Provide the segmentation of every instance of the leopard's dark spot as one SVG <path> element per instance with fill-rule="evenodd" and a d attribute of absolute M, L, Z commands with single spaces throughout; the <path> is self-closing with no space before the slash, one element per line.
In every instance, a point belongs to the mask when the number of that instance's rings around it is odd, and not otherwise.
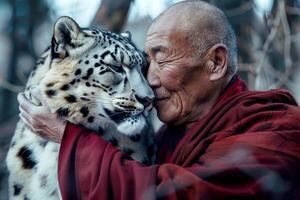
<path fill-rule="evenodd" d="M 102 75 L 105 73 L 110 72 L 111 72 L 111 71 L 106 69 L 106 70 L 101 71 L 97 74 Z"/>
<path fill-rule="evenodd" d="M 80 97 L 81 100 L 86 101 L 90 101 L 90 99 L 84 97 Z"/>
<path fill-rule="evenodd" d="M 98 55 L 96 54 L 93 56 L 96 60 L 98 57 Z"/>
<path fill-rule="evenodd" d="M 67 108 L 59 108 L 56 112 L 59 118 L 67 117 L 69 113 L 69 109 Z"/>
<path fill-rule="evenodd" d="M 89 123 L 93 123 L 94 121 L 94 116 L 90 116 L 89 118 L 88 116 L 88 121 Z"/>
<path fill-rule="evenodd" d="M 20 184 L 14 184 L 13 187 L 13 194 L 14 196 L 18 196 L 21 192 L 23 188 L 24 187 Z"/>
<path fill-rule="evenodd" d="M 120 53 L 121 59 L 121 63 L 123 63 L 124 59 L 124 54 L 121 50 Z"/>
<path fill-rule="evenodd" d="M 36 163 L 35 159 L 34 159 L 32 154 L 32 150 L 25 146 L 23 146 L 19 151 L 17 154 L 17 156 L 21 158 L 22 162 L 22 165 L 24 169 L 31 169 L 35 167 L 37 163 Z"/>
<path fill-rule="evenodd" d="M 82 79 L 86 80 L 90 77 L 93 72 L 93 68 L 89 68 L 87 72 L 86 76 L 82 77 Z"/>
<path fill-rule="evenodd" d="M 87 72 L 87 76 L 90 76 L 93 72 L 94 69 L 93 68 L 89 68 Z"/>
<path fill-rule="evenodd" d="M 88 59 L 87 61 L 86 59 L 85 64 L 87 64 L 88 66 L 89 62 Z"/>
<path fill-rule="evenodd" d="M 137 135 L 133 135 L 129 137 L 132 141 L 136 142 L 140 141 L 141 137 L 141 135 L 139 134 L 135 134 Z"/>
<path fill-rule="evenodd" d="M 105 51 L 100 57 L 103 59 L 109 54 L 110 54 L 110 51 Z"/>
<path fill-rule="evenodd" d="M 65 99 L 67 102 L 71 103 L 75 103 L 76 101 L 76 97 L 73 95 L 68 95 L 70 96 L 66 96 Z"/>
<path fill-rule="evenodd" d="M 45 87 L 50 87 L 54 86 L 54 83 L 49 83 L 45 85 L 47 86 Z"/>
<path fill-rule="evenodd" d="M 88 107 L 84 106 L 80 109 L 80 113 L 82 113 L 83 117 L 85 117 L 89 114 L 89 110 Z"/>
<path fill-rule="evenodd" d="M 53 95 L 54 96 L 57 94 L 55 90 L 46 90 L 46 94 L 50 99 Z"/>
<path fill-rule="evenodd" d="M 74 85 L 76 83 L 76 79 L 74 79 L 69 83 L 72 85 Z"/>
<path fill-rule="evenodd" d="M 103 84 L 100 85 L 103 86 L 105 88 L 109 88 L 110 86 Z"/>
<path fill-rule="evenodd" d="M 68 84 L 64 84 L 61 88 L 61 90 L 65 91 L 69 89 L 69 85 Z"/>
<path fill-rule="evenodd" d="M 92 85 L 88 82 L 86 82 L 86 86 L 89 87 Z"/>
<path fill-rule="evenodd" d="M 80 75 L 81 73 L 81 69 L 78 69 L 75 71 L 75 75 Z"/>
<path fill-rule="evenodd" d="M 110 53 L 110 54 L 114 61 L 118 61 L 117 60 L 114 54 L 112 53 Z"/>
<path fill-rule="evenodd" d="M 101 65 L 99 63 L 95 63 L 94 65 L 95 67 L 99 67 Z"/>

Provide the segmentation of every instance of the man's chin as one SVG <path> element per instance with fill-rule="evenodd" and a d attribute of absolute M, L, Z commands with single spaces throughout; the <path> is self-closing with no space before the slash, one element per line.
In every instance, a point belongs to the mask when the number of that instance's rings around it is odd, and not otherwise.
<path fill-rule="evenodd" d="M 176 121 L 178 117 L 177 118 L 177 113 L 171 110 L 173 109 L 171 108 L 165 104 L 155 104 L 155 107 L 157 111 L 157 115 L 160 121 L 164 122 L 165 123 L 172 123 L 176 122 Z"/>

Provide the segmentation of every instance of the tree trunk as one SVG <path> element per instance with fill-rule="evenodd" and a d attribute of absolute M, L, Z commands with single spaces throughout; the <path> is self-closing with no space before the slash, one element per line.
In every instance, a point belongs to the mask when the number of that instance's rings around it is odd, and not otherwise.
<path fill-rule="evenodd" d="M 96 26 L 100 26 L 103 27 L 108 30 L 118 33 L 121 31 L 126 21 L 130 5 L 133 0 L 102 0 L 101 4 L 97 12 L 92 24 Z"/>

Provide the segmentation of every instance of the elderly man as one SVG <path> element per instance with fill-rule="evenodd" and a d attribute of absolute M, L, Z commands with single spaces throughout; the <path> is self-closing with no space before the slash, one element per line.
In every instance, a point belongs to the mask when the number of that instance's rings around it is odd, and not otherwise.
<path fill-rule="evenodd" d="M 292 96 L 284 90 L 275 90 L 262 92 L 248 91 L 244 83 L 235 75 L 237 63 L 235 36 L 223 13 L 217 8 L 201 1 L 192 1 L 177 4 L 168 9 L 155 20 L 148 31 L 146 43 L 146 51 L 150 59 L 150 64 L 147 78 L 156 96 L 155 106 L 158 111 L 158 117 L 168 125 L 161 130 L 157 137 L 158 141 L 157 164 L 146 167 L 136 161 L 124 160 L 121 152 L 104 140 L 86 130 L 71 124 L 66 125 L 53 118 L 51 123 L 36 119 L 31 105 L 21 97 L 19 99 L 21 106 L 26 108 L 23 114 L 28 115 L 46 127 L 41 133 L 45 137 L 61 141 L 58 172 L 61 192 L 64 199 L 201 199 L 209 200 L 220 199 L 300 199 L 300 110 Z"/>

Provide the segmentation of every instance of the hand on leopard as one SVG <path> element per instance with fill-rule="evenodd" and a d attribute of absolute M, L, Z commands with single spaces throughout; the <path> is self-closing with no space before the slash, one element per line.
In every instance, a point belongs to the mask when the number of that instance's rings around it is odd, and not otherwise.
<path fill-rule="evenodd" d="M 21 120 L 25 123 L 27 127 L 33 131 L 33 132 L 46 139 L 54 141 L 60 143 L 66 126 L 66 122 L 61 121 L 63 120 L 58 119 L 55 113 L 51 113 L 50 111 L 44 103 L 40 92 L 35 91 L 32 95 L 42 103 L 41 107 L 33 104 L 25 97 L 24 93 L 19 93 L 18 96 L 18 101 L 20 105 L 19 107 Z"/>

